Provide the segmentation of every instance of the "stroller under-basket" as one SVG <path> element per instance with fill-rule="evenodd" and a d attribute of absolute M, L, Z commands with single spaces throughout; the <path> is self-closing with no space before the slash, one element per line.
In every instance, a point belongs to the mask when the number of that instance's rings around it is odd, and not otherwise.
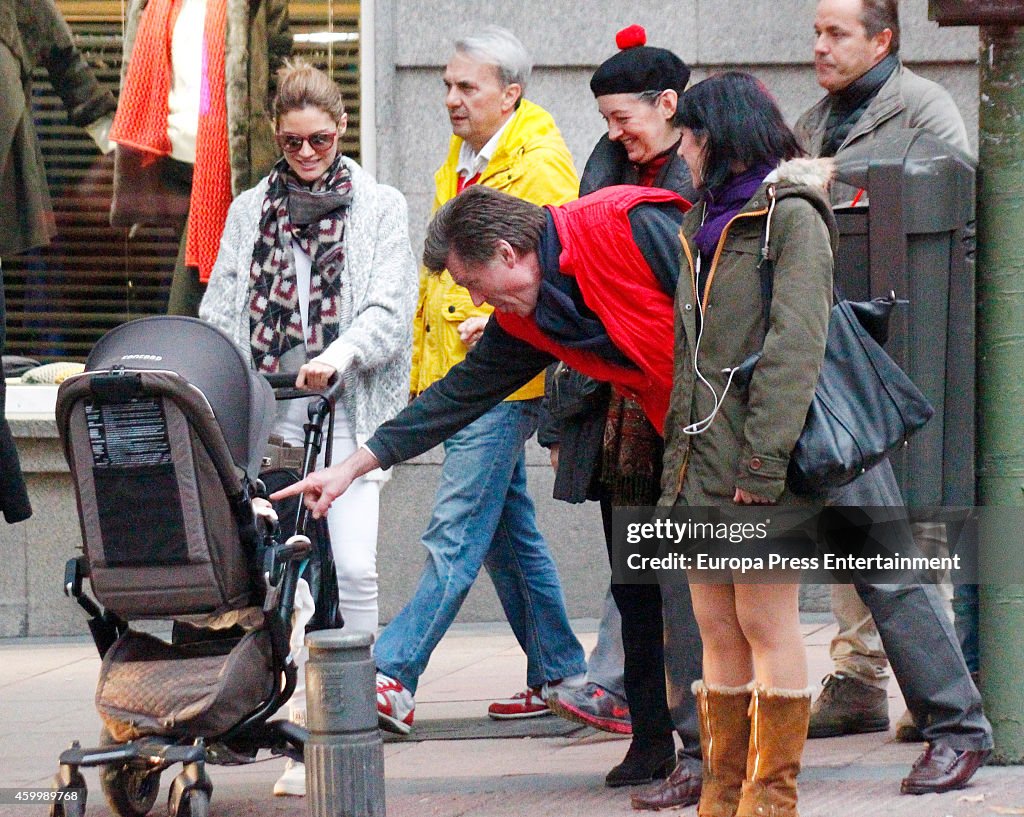
<path fill-rule="evenodd" d="M 85 553 L 68 561 L 64 589 L 90 614 L 89 627 L 103 661 L 95 701 L 104 724 L 97 749 L 73 746 L 61 754 L 51 817 L 85 814 L 86 789 L 80 766 L 101 766 L 101 784 L 111 808 L 122 817 L 147 815 L 158 797 L 160 772 L 179 762 L 185 766 L 169 788 L 169 817 L 206 817 L 213 787 L 204 765 L 251 763 L 262 748 L 301 760 L 307 731 L 285 720 L 269 720 L 295 690 L 296 669 L 288 654 L 295 590 L 300 574 L 310 581 L 317 606 L 316 626 L 338 626 L 336 581 L 324 524 L 312 520 L 299 502 L 293 518 L 279 523 L 259 480 L 261 460 L 275 414 L 275 395 L 269 382 L 251 371 L 242 353 L 224 332 L 191 318 L 161 317 L 134 321 L 110 331 L 93 347 L 84 372 L 65 381 L 58 392 L 57 424 L 76 490 Z M 333 424 L 334 389 L 311 401 L 301 471 L 307 473 L 319 454 L 327 418 Z M 133 620 L 172 620 L 170 641 L 130 627 Z M 287 388 L 279 397 L 310 396 Z M 82 588 L 87 577 L 95 600 Z M 296 531 L 284 541 L 283 526 Z"/>

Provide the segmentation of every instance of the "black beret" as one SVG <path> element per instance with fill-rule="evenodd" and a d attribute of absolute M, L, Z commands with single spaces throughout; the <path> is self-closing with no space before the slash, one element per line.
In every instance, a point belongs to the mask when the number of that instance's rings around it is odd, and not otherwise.
<path fill-rule="evenodd" d="M 642 27 L 634 25 L 620 31 L 615 38 L 621 50 L 601 64 L 590 79 L 590 87 L 595 97 L 620 93 L 641 93 L 647 91 L 662 91 L 671 88 L 681 95 L 689 81 L 690 71 L 679 57 L 667 49 L 645 46 L 646 34 Z"/>

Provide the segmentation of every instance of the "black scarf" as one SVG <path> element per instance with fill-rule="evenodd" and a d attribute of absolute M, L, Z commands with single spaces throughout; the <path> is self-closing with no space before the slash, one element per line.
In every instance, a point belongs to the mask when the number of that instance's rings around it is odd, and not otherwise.
<path fill-rule="evenodd" d="M 831 95 L 831 106 L 825 128 L 825 135 L 819 155 L 823 157 L 833 157 L 841 147 L 871 102 L 899 64 L 898 56 L 890 54 L 846 87 Z"/>
<path fill-rule="evenodd" d="M 604 360 L 632 368 L 636 367 L 613 343 L 600 319 L 585 303 L 575 278 L 561 273 L 559 260 L 562 248 L 552 217 L 546 210 L 546 225 L 539 241 L 537 250 L 542 276 L 534 318 L 537 325 L 544 334 L 562 346 L 594 353 Z"/>

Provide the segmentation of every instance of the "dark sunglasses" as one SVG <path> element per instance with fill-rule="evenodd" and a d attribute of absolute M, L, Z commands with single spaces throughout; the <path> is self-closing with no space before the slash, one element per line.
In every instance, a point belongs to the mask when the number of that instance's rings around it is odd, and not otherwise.
<path fill-rule="evenodd" d="M 301 150 L 306 141 L 317 154 L 323 155 L 329 152 L 335 142 L 337 132 L 322 131 L 305 136 L 284 132 L 278 132 L 276 136 L 278 144 L 282 151 L 288 154 L 295 154 Z"/>

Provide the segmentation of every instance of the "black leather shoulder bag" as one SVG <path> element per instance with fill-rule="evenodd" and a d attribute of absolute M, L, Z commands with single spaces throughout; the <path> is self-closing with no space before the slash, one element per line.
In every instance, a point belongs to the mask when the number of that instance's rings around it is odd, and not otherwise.
<path fill-rule="evenodd" d="M 834 302 L 830 315 L 824 360 L 804 427 L 791 455 L 786 484 L 795 493 L 820 497 L 846 484 L 899 449 L 934 416 L 934 408 L 896 362 L 884 350 L 892 309 L 899 303 L 894 294 L 864 302 L 844 300 L 834 288 Z M 759 263 L 764 326 L 768 332 L 774 277 L 774 261 L 770 259 L 768 225 Z M 740 365 L 734 377 L 735 384 L 746 387 L 762 354 L 760 350 Z"/>

